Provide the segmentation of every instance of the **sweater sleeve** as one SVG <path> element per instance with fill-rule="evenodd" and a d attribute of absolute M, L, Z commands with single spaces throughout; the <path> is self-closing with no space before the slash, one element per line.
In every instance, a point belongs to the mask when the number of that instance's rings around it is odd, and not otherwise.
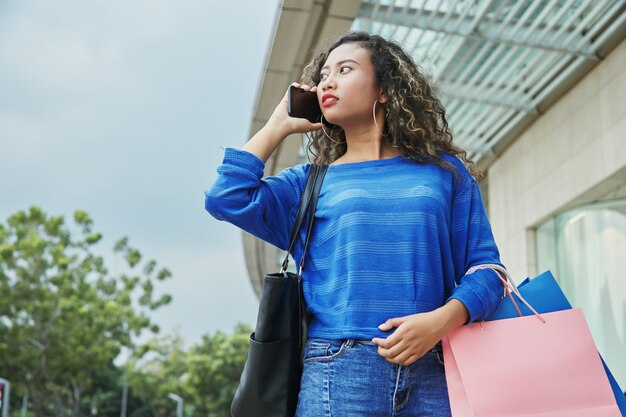
<path fill-rule="evenodd" d="M 310 165 L 300 165 L 286 169 L 274 176 L 263 177 L 264 162 L 254 154 L 240 149 L 226 148 L 223 161 L 217 170 L 218 176 L 214 184 L 205 191 L 205 208 L 216 219 L 226 221 L 283 250 L 287 250 L 288 242 L 300 199 L 301 191 Z"/>
<path fill-rule="evenodd" d="M 485 210 L 480 190 L 474 178 L 464 178 L 453 198 L 452 204 L 451 233 L 451 239 L 456 286 L 448 300 L 457 299 L 463 303 L 469 312 L 469 319 L 468 323 L 486 318 L 494 311 L 503 294 L 503 287 L 496 272 L 491 269 L 481 269 L 469 274 L 465 273 L 473 266 L 484 264 L 497 264 L 502 266 L 499 258 L 499 254 Z"/>

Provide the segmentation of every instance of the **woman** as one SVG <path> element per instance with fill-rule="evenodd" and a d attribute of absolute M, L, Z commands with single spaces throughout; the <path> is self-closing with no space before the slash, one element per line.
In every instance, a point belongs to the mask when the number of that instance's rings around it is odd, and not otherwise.
<path fill-rule="evenodd" d="M 302 164 L 262 179 L 264 164 L 279 144 L 291 133 L 313 132 L 310 147 L 317 163 L 329 164 L 318 201 L 313 232 L 303 274 L 303 292 L 311 317 L 297 416 L 450 416 L 450 412 L 439 340 L 455 327 L 487 317 L 501 298 L 502 286 L 494 270 L 476 269 L 477 265 L 501 263 L 474 176 L 478 172 L 459 147 L 453 144 L 444 109 L 415 63 L 399 46 L 379 36 L 358 32 L 345 35 L 307 66 L 301 89 L 316 92 L 327 126 L 287 116 L 287 93 L 264 127 L 240 149 L 227 148 L 215 183 L 206 193 L 206 209 L 217 219 L 226 220 L 285 251 L 310 164 Z M 297 265 L 300 261 L 301 245 L 292 252 Z"/>

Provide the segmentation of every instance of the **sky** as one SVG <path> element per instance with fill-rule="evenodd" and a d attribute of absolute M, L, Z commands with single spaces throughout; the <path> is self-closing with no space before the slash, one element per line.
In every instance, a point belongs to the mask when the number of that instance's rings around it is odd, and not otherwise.
<path fill-rule="evenodd" d="M 86 210 L 94 220 L 94 228 L 105 236 L 94 250 L 108 258 L 114 242 L 124 236 L 148 258 L 171 270 L 174 277 L 157 287 L 174 296 L 171 304 L 152 314 L 164 333 L 178 332 L 187 344 L 198 341 L 201 335 L 221 330 L 229 333 L 237 322 L 255 324 L 258 303 L 247 274 L 240 231 L 232 225 L 213 219 L 204 209 L 204 190 L 214 182 L 225 147 L 241 147 L 248 138 L 252 115 L 279 6 L 280 0 L 252 0 L 232 2 L 217 0 L 94 0 L 83 2 L 64 0 L 27 2 L 12 0 L 0 2 L 0 221 L 4 223 L 11 214 L 35 204 L 51 215 L 64 215 L 68 220 L 76 209 Z"/>

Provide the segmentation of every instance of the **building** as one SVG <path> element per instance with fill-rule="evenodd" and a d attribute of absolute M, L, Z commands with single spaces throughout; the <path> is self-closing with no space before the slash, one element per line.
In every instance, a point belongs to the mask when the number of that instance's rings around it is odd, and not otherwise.
<path fill-rule="evenodd" d="M 626 285 L 620 260 L 626 259 L 626 2 L 619 0 L 473 0 L 285 0 L 279 7 L 249 136 L 263 126 L 290 83 L 299 79 L 304 66 L 321 46 L 328 44 L 339 35 L 351 29 L 379 33 L 401 42 L 439 87 L 456 140 L 487 173 L 481 187 L 501 257 L 517 281 L 550 268 L 573 304 L 582 307 L 599 349 L 622 387 L 626 387 Z M 281 255 L 275 248 L 245 234 L 244 249 L 252 284 L 259 294 L 263 272 L 276 269 Z M 305 160 L 303 137 L 286 139 L 266 165 L 266 176 Z"/>

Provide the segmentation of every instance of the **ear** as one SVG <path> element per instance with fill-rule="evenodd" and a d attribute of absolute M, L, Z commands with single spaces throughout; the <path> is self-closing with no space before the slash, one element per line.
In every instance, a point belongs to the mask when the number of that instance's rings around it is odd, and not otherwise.
<path fill-rule="evenodd" d="M 388 99 L 387 95 L 385 94 L 384 93 L 382 87 L 379 92 L 379 97 L 378 102 L 382 104 L 384 104 Z"/>

